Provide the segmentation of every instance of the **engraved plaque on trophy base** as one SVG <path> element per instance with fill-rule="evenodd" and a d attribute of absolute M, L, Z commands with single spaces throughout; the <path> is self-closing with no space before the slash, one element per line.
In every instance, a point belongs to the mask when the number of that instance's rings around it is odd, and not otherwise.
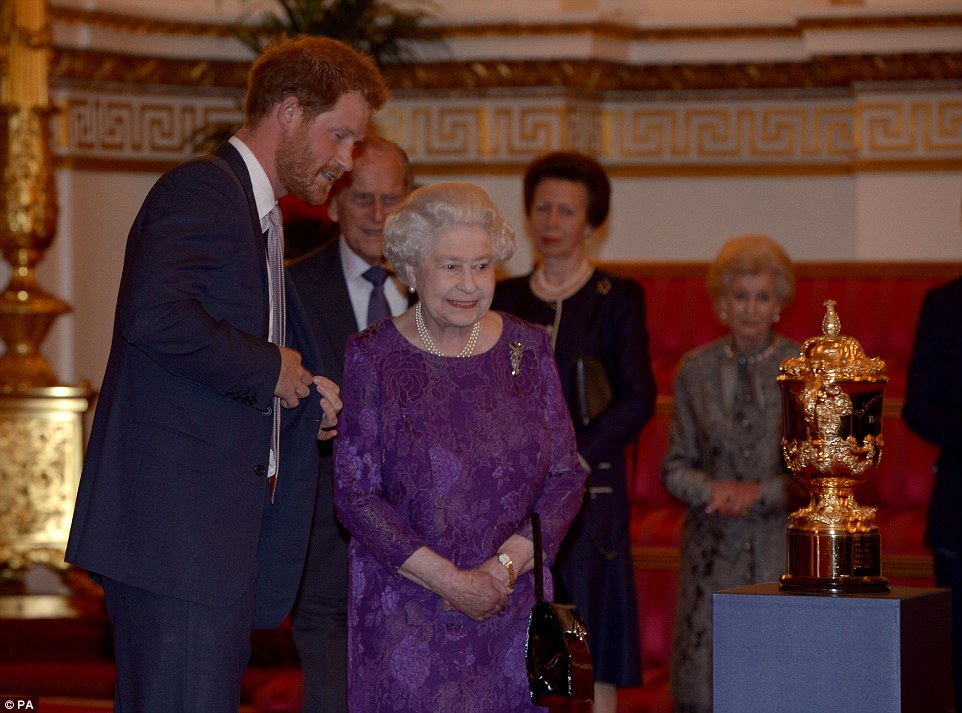
<path fill-rule="evenodd" d="M 838 594 L 851 593 L 873 593 L 889 591 L 888 580 L 880 574 L 880 539 L 878 527 L 873 526 L 865 532 L 813 532 L 790 525 L 787 536 L 787 573 L 779 579 L 780 588 L 785 591 Z"/>

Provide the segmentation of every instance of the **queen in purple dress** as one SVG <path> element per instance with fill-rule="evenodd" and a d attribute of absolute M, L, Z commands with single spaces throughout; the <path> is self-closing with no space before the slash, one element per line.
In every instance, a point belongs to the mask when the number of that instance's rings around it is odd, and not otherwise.
<path fill-rule="evenodd" d="M 468 183 L 443 183 L 416 189 L 385 225 L 385 253 L 402 281 L 419 294 L 418 304 L 392 320 L 380 321 L 350 340 L 341 395 L 344 404 L 335 451 L 335 502 L 340 518 L 351 534 L 349 612 L 349 707 L 352 713 L 380 711 L 490 713 L 545 710 L 531 704 L 525 665 L 525 631 L 534 596 L 530 513 L 540 513 L 547 564 L 551 561 L 579 507 L 584 478 L 546 331 L 489 308 L 495 287 L 495 266 L 513 255 L 515 234 L 483 189 Z"/>

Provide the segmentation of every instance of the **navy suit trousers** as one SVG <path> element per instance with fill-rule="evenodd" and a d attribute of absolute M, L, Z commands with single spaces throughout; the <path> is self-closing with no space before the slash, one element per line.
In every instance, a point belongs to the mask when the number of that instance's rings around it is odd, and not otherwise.
<path fill-rule="evenodd" d="M 150 592 L 103 577 L 102 581 L 108 614 L 113 624 L 117 677 L 114 713 L 227 713 L 239 711 L 241 682 L 250 656 L 250 637 L 253 626 L 255 582 L 251 581 L 235 603 L 223 607 L 209 606 Z"/>

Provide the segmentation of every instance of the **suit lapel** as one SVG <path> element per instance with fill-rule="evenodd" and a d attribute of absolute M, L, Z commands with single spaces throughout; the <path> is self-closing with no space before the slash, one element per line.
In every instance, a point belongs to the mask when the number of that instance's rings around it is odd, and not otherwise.
<path fill-rule="evenodd" d="M 242 156 L 229 142 L 224 142 L 213 153 L 224 160 L 236 179 L 246 197 L 254 235 L 262 234 L 260 219 L 257 211 L 250 174 Z"/>
<path fill-rule="evenodd" d="M 221 160 L 219 164 L 235 181 L 240 191 L 246 198 L 251 226 L 251 230 L 248 237 L 255 242 L 254 247 L 262 256 L 260 276 L 265 294 L 268 294 L 269 288 L 266 242 L 258 213 L 249 171 L 243 158 L 237 149 L 228 142 L 224 142 L 214 151 L 214 155 Z M 264 310 L 265 325 L 268 324 L 270 306 L 269 301 L 265 299 Z"/>

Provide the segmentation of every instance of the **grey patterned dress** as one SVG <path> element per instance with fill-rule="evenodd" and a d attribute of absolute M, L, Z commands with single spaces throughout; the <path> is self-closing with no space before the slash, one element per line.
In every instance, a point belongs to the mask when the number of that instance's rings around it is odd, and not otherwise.
<path fill-rule="evenodd" d="M 680 577 L 673 652 L 671 689 L 679 712 L 711 712 L 712 680 L 711 593 L 724 589 L 775 580 L 784 573 L 787 514 L 800 503 L 801 486 L 786 469 L 781 453 L 781 398 L 776 378 L 781 360 L 800 353 L 800 345 L 776 335 L 767 347 L 752 355 L 735 355 L 727 337 L 692 351 L 683 357 L 675 383 L 675 405 L 667 454 L 662 467 L 662 477 L 667 489 L 687 506 L 683 527 Z M 763 498 L 743 519 L 731 519 L 705 513 L 712 481 L 759 482 Z"/>

